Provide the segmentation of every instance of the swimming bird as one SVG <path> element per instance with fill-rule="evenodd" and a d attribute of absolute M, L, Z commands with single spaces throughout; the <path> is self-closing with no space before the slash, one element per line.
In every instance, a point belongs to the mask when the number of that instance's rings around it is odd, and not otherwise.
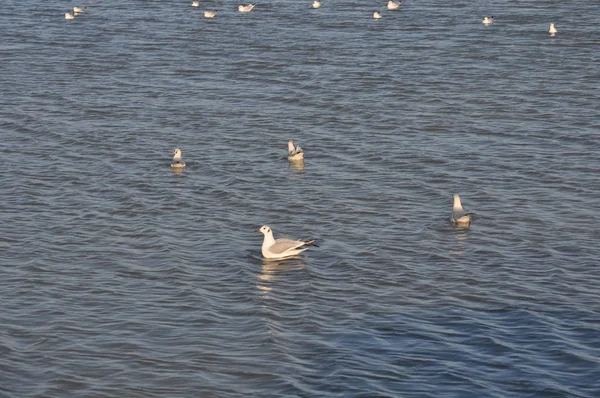
<path fill-rule="evenodd" d="M 73 12 L 76 13 L 81 13 L 85 12 L 86 8 L 87 7 L 73 7 Z"/>
<path fill-rule="evenodd" d="M 321 1 L 317 0 L 314 0 L 312 4 L 312 8 L 316 9 L 321 7 Z"/>
<path fill-rule="evenodd" d="M 69 12 L 68 12 L 63 15 L 65 15 L 65 19 L 70 20 L 74 19 L 75 17 L 74 15 Z"/>
<path fill-rule="evenodd" d="M 239 5 L 238 8 L 239 12 L 248 12 L 252 11 L 252 9 L 257 5 L 252 3 L 251 4 L 245 5 Z"/>
<path fill-rule="evenodd" d="M 261 249 L 261 252 L 264 257 L 268 259 L 278 259 L 298 255 L 309 248 L 305 246 L 318 246 L 314 244 L 315 239 L 303 241 L 304 240 L 293 240 L 284 238 L 274 239 L 272 230 L 269 226 L 264 225 L 255 231 L 257 232 L 263 232 L 264 238 Z"/>
<path fill-rule="evenodd" d="M 214 18 L 216 16 L 217 12 L 218 11 L 210 11 L 206 10 L 208 11 L 204 11 L 204 17 L 207 18 Z"/>
<path fill-rule="evenodd" d="M 288 160 L 292 161 L 303 160 L 304 158 L 304 153 L 301 147 L 299 146 L 295 146 L 293 140 L 289 140 L 288 143 Z"/>
<path fill-rule="evenodd" d="M 491 17 L 485 16 L 482 21 L 483 24 L 488 25 L 495 21 L 495 16 L 489 16 Z"/>
<path fill-rule="evenodd" d="M 171 165 L 172 168 L 183 168 L 185 167 L 185 163 L 182 158 L 181 153 L 181 149 L 177 148 L 175 149 L 174 149 L 172 153 L 174 154 L 173 159 Z"/>
<path fill-rule="evenodd" d="M 395 2 L 393 0 L 389 0 L 387 4 L 387 9 L 390 10 L 394 10 L 399 8 L 402 3 L 402 0 Z"/>
<path fill-rule="evenodd" d="M 554 23 L 550 23 L 549 31 L 550 35 L 554 36 L 557 32 L 557 28 L 556 30 Z"/>
<path fill-rule="evenodd" d="M 377 20 L 377 19 L 381 19 L 382 17 L 381 13 L 377 11 L 375 13 L 374 11 L 373 18 Z"/>
<path fill-rule="evenodd" d="M 453 205 L 453 209 L 451 219 L 452 223 L 456 225 L 469 228 L 472 220 L 472 213 L 465 212 L 462 206 L 461 201 L 459 195 L 456 194 L 452 196 L 454 201 Z"/>
<path fill-rule="evenodd" d="M 192 1 L 192 2 L 191 6 L 194 7 L 199 7 L 200 5 L 200 1 Z"/>

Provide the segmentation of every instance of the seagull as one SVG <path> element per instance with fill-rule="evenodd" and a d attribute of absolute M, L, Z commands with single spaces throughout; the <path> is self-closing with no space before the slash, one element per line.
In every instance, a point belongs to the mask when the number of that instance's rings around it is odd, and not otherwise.
<path fill-rule="evenodd" d="M 293 140 L 289 140 L 288 143 L 288 160 L 291 161 L 303 160 L 304 158 L 304 154 L 302 148 L 299 146 L 295 146 Z"/>
<path fill-rule="evenodd" d="M 550 23 L 549 32 L 553 37 L 557 32 L 557 28 L 556 30 L 554 23 Z"/>
<path fill-rule="evenodd" d="M 394 10 L 399 8 L 402 3 L 402 0 L 395 2 L 391 0 L 389 0 L 387 4 L 387 9 L 390 10 Z"/>
<path fill-rule="evenodd" d="M 454 201 L 453 205 L 453 209 L 451 219 L 452 223 L 456 225 L 456 226 L 460 226 L 469 228 L 471 223 L 472 217 L 472 213 L 465 212 L 462 206 L 461 201 L 459 195 L 456 194 L 452 196 Z"/>
<path fill-rule="evenodd" d="M 373 18 L 377 20 L 378 19 L 382 18 L 382 16 L 380 12 L 376 11 L 375 13 L 374 11 Z"/>
<path fill-rule="evenodd" d="M 199 7 L 200 5 L 200 1 L 192 1 L 192 2 L 191 6 L 194 7 Z"/>
<path fill-rule="evenodd" d="M 214 18 L 216 16 L 217 12 L 218 11 L 204 11 L 204 17 L 207 18 Z"/>
<path fill-rule="evenodd" d="M 248 12 L 252 11 L 252 9 L 257 5 L 250 3 L 252 4 L 244 5 L 239 5 L 238 8 L 239 12 Z"/>
<path fill-rule="evenodd" d="M 294 240 L 282 238 L 275 240 L 271 229 L 268 225 L 264 225 L 255 231 L 264 233 L 264 238 L 261 249 L 262 255 L 268 259 L 281 259 L 286 257 L 295 256 L 308 249 L 309 248 L 304 246 L 318 246 L 314 244 L 315 239 L 305 241 L 299 240 Z"/>
<path fill-rule="evenodd" d="M 312 4 L 312 8 L 316 9 L 321 7 L 321 1 L 317 0 L 313 0 L 315 1 Z"/>
<path fill-rule="evenodd" d="M 482 21 L 483 24 L 488 25 L 492 23 L 495 20 L 495 16 L 489 16 L 491 17 L 485 16 Z"/>
<path fill-rule="evenodd" d="M 86 8 L 87 7 L 73 7 L 73 12 L 76 13 L 81 13 L 85 12 Z"/>
<path fill-rule="evenodd" d="M 63 15 L 65 15 L 65 19 L 70 20 L 75 18 L 75 16 L 69 12 L 68 12 Z"/>
<path fill-rule="evenodd" d="M 183 168 L 185 167 L 185 163 L 182 158 L 181 155 L 181 149 L 177 148 L 175 149 L 174 149 L 172 153 L 174 154 L 173 159 L 171 165 L 172 168 L 178 169 Z"/>

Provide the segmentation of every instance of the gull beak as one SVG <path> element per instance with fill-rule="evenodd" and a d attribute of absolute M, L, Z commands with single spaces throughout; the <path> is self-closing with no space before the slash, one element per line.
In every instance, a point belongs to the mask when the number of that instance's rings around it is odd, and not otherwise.
<path fill-rule="evenodd" d="M 261 232 L 260 229 L 261 228 L 259 228 L 254 231 L 256 232 Z"/>

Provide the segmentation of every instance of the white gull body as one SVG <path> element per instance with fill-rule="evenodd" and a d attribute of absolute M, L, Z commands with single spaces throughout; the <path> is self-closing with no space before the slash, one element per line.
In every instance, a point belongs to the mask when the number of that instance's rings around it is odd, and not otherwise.
<path fill-rule="evenodd" d="M 262 256 L 268 259 L 280 259 L 297 255 L 308 249 L 306 246 L 318 246 L 313 243 L 314 239 L 305 241 L 299 240 L 294 240 L 282 238 L 274 239 L 273 233 L 270 227 L 265 225 L 255 231 L 263 233 L 264 237 L 261 249 Z"/>
<path fill-rule="evenodd" d="M 288 160 L 292 161 L 303 160 L 304 158 L 304 153 L 301 147 L 299 146 L 295 146 L 293 140 L 289 140 L 288 143 Z"/>
<path fill-rule="evenodd" d="M 173 151 L 174 156 L 171 165 L 171 167 L 177 169 L 181 169 L 185 167 L 185 163 L 182 158 L 181 153 L 181 149 L 177 148 Z"/>
<path fill-rule="evenodd" d="M 257 5 L 255 4 L 250 4 L 246 5 L 239 5 L 238 7 L 238 11 L 241 12 L 248 12 L 252 11 L 252 9 Z"/>
<path fill-rule="evenodd" d="M 82 13 L 86 11 L 86 7 L 73 7 L 73 11 L 75 14 L 80 13 Z"/>
<path fill-rule="evenodd" d="M 68 12 L 63 15 L 65 15 L 65 19 L 70 20 L 75 18 L 75 16 L 69 12 Z"/>
<path fill-rule="evenodd" d="M 485 16 L 482 21 L 482 22 L 484 25 L 488 25 L 492 23 L 495 19 L 495 16 L 489 16 L 491 17 Z"/>
<path fill-rule="evenodd" d="M 312 8 L 316 9 L 321 7 L 321 1 L 317 0 L 314 0 L 312 4 Z"/>
<path fill-rule="evenodd" d="M 472 219 L 471 213 L 468 213 L 463 209 L 459 195 L 456 194 L 452 196 L 454 201 L 453 204 L 453 209 L 451 219 L 452 223 L 458 226 L 466 227 L 470 227 Z"/>
<path fill-rule="evenodd" d="M 200 1 L 192 1 L 192 2 L 191 6 L 194 7 L 199 7 L 200 5 Z"/>
<path fill-rule="evenodd" d="M 399 8 L 402 3 L 402 0 L 395 2 L 391 0 L 389 0 L 387 4 L 387 9 L 390 10 L 394 10 Z"/>
<path fill-rule="evenodd" d="M 381 19 L 382 17 L 381 13 L 380 13 L 377 11 L 373 13 L 373 18 L 377 20 L 377 19 Z"/>
<path fill-rule="evenodd" d="M 549 30 L 550 35 L 554 36 L 558 31 L 557 30 L 554 24 L 555 23 L 550 23 Z"/>
<path fill-rule="evenodd" d="M 207 18 L 214 18 L 216 16 L 217 12 L 218 11 L 210 11 L 206 10 L 208 11 L 204 11 L 204 17 Z"/>

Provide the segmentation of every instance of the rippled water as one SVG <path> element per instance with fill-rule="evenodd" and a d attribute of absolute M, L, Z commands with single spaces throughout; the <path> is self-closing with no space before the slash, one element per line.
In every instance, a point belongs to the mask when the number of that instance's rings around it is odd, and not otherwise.
<path fill-rule="evenodd" d="M 264 1 L 248 14 L 237 13 L 235 2 L 212 2 L 195 9 L 186 1 L 93 1 L 84 15 L 67 22 L 62 15 L 76 3 L 10 1 L 0 9 L 0 161 L 0 271 L 0 397 L 239 397 L 258 396 L 345 397 L 599 397 L 600 379 L 600 155 L 600 4 L 596 1 L 449 2 L 406 0 L 400 11 L 384 11 L 385 2 L 324 1 L 321 10 L 310 10 L 310 2 Z M 263 236 L 253 231 L 262 224 L 270 224 L 277 236 L 318 237 L 321 245 L 296 259 L 264 263 L 259 252 Z M 454 192 L 477 216 L 470 230 L 453 229 L 448 220 Z M 306 150 L 305 168 L 289 167 L 285 145 L 291 137 Z M 188 166 L 181 175 L 170 171 L 171 149 L 181 147 Z M 221 10 L 213 21 L 201 17 L 205 8 Z M 496 15 L 496 22 L 486 28 L 481 22 L 483 15 Z M 559 33 L 549 37 L 548 23 L 555 22 Z M 371 15 L 376 8 L 385 16 L 375 23 Z"/>

